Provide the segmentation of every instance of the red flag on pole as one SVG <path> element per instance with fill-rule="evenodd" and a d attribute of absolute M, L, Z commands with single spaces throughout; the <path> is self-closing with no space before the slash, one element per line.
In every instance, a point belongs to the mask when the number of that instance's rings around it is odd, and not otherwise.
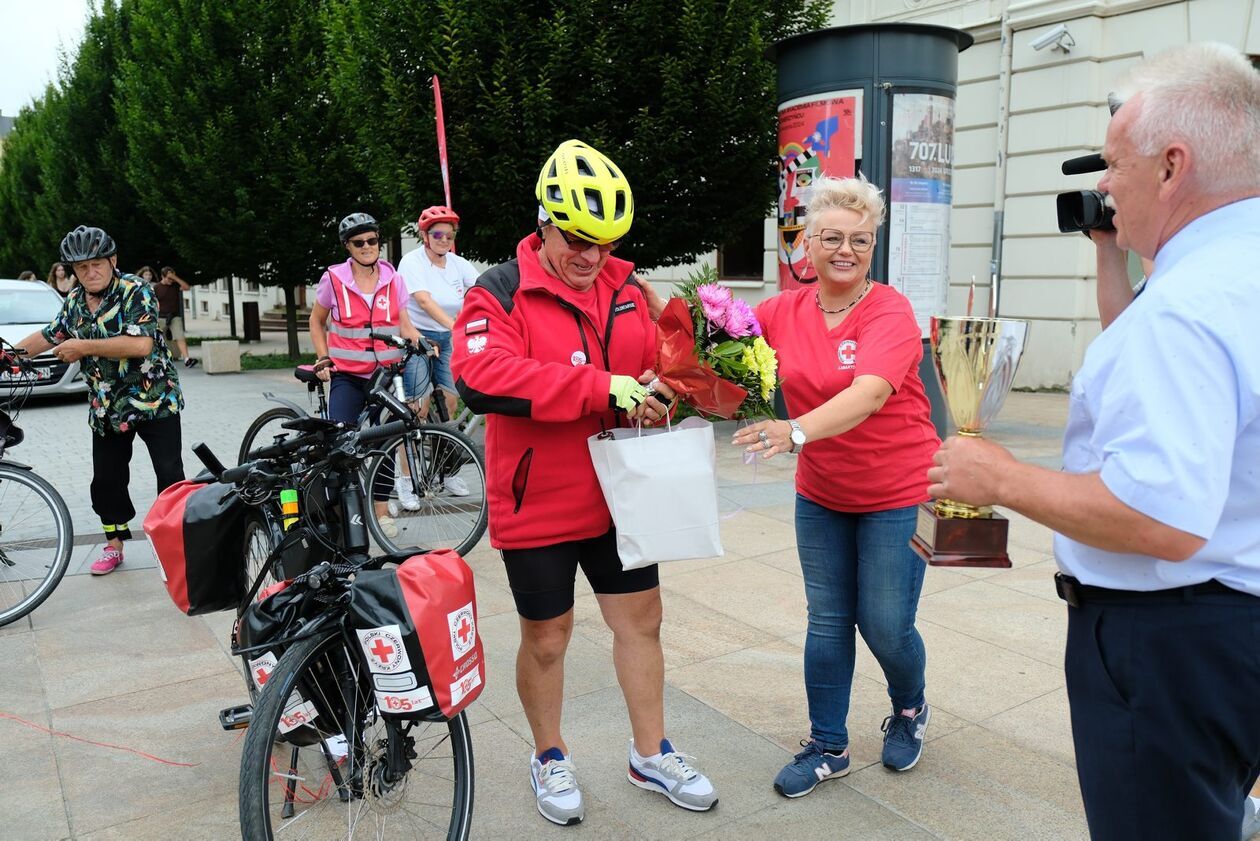
<path fill-rule="evenodd" d="M 443 111 L 440 87 L 438 76 L 433 75 L 433 87 L 435 103 L 437 138 L 440 163 L 446 203 L 446 207 L 452 207 L 448 160 Z"/>

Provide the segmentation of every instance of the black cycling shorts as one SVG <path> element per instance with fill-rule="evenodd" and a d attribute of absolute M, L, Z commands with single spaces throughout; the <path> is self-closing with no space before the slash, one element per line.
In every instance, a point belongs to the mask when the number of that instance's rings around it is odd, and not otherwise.
<path fill-rule="evenodd" d="M 577 567 L 581 567 L 594 592 L 598 594 L 625 594 L 649 590 L 659 585 L 658 568 L 654 565 L 624 572 L 616 548 L 615 529 L 611 529 L 603 535 L 593 538 L 528 549 L 504 549 L 502 555 L 518 613 L 522 618 L 539 621 L 560 617 L 573 607 Z"/>

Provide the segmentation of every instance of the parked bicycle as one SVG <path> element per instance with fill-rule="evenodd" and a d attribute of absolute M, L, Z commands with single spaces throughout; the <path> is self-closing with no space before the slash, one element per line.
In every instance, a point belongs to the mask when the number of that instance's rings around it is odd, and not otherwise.
<path fill-rule="evenodd" d="M 59 584 L 67 569 L 73 545 L 72 521 L 64 500 L 55 488 L 26 465 L 9 459 L 9 450 L 23 442 L 24 434 L 15 422 L 38 377 L 34 367 L 23 351 L 0 339 L 0 381 L 8 390 L 0 416 L 0 627 L 24 617 L 46 600 Z"/>
<path fill-rule="evenodd" d="M 366 513 L 370 534 L 385 552 L 399 552 L 409 547 L 451 548 L 463 556 L 482 538 L 487 526 L 484 455 L 480 444 L 447 422 L 440 392 L 433 404 L 439 411 L 435 422 L 425 423 L 407 432 L 364 467 L 365 485 L 371 489 L 374 503 Z M 411 411 L 406 409 L 402 373 L 410 356 L 426 355 L 432 365 L 431 346 L 417 346 L 395 336 L 373 333 L 372 338 L 394 344 L 405 352 L 401 361 L 376 370 L 370 382 L 369 397 L 358 423 L 364 429 L 376 419 L 399 418 L 397 406 L 385 407 L 379 396 L 389 392 L 411 417 Z M 249 426 L 241 445 L 237 463 L 245 463 L 258 445 L 283 439 L 285 422 L 308 415 L 306 408 L 266 391 L 264 397 L 280 405 L 263 413 Z M 311 366 L 297 366 L 293 375 L 305 384 L 315 404 L 315 417 L 328 419 L 327 390 Z"/>
<path fill-rule="evenodd" d="M 360 431 L 323 419 L 304 417 L 287 421 L 285 439 L 256 451 L 257 459 L 226 470 L 202 444 L 193 449 L 217 480 L 233 486 L 264 526 L 246 546 L 271 548 L 255 563 L 233 636 L 233 650 L 243 658 L 253 705 L 222 711 L 221 720 L 227 730 L 249 725 L 243 750 L 239 792 L 242 835 L 245 839 L 363 837 L 382 839 L 445 837 L 450 841 L 464 841 L 470 832 L 473 798 L 473 758 L 467 719 L 463 712 L 447 720 L 437 710 L 402 721 L 380 713 L 372 674 L 346 612 L 352 579 L 358 574 L 404 560 L 403 554 L 369 557 L 369 535 L 363 514 L 370 506 L 363 478 L 363 463 L 381 456 L 416 420 L 393 421 Z M 268 584 L 287 580 L 284 605 L 273 617 L 277 623 L 262 641 L 244 638 L 251 620 L 241 618 Z M 300 492 L 297 513 L 276 504 L 295 488 Z"/>

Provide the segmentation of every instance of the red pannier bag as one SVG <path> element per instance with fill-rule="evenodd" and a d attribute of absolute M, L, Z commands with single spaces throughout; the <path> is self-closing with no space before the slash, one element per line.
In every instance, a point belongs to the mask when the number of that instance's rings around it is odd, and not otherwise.
<path fill-rule="evenodd" d="M 395 568 L 359 572 L 352 585 L 349 620 L 358 637 L 372 677 L 378 709 L 384 714 L 404 718 L 430 717 L 435 706 L 447 719 L 455 717 L 482 692 L 485 676 L 484 654 L 478 633 L 475 590 L 472 571 L 458 554 L 448 549 L 411 557 Z"/>
<path fill-rule="evenodd" d="M 230 485 L 184 480 L 168 487 L 160 494 L 145 518 L 143 526 L 158 559 L 160 572 L 170 596 L 179 609 L 190 616 L 238 607 L 245 592 L 243 548 L 244 505 Z"/>

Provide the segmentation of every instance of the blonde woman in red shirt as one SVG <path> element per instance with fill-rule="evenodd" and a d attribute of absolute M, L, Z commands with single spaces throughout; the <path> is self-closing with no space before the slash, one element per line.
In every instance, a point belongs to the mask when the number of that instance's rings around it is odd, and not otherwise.
<path fill-rule="evenodd" d="M 917 504 L 928 499 L 926 474 L 939 443 L 918 369 L 922 355 L 921 334 L 909 301 L 899 292 L 868 277 L 878 231 L 886 206 L 878 188 L 861 178 L 824 178 L 813 187 L 806 226 L 807 254 L 818 274 L 818 283 L 787 291 L 763 302 L 756 310 L 767 341 L 776 348 L 790 420 L 763 421 L 739 431 L 733 442 L 762 457 L 799 452 L 796 480 L 796 534 L 808 605 L 808 630 L 803 664 L 812 731 L 801 752 L 776 777 L 774 788 L 788 798 L 806 795 L 822 781 L 849 773 L 847 718 L 855 659 L 855 630 L 860 632 L 885 673 L 892 709 L 884 723 L 883 764 L 896 771 L 910 770 L 919 760 L 930 710 L 924 699 L 925 650 L 914 624 L 925 565 L 909 547 Z"/>

